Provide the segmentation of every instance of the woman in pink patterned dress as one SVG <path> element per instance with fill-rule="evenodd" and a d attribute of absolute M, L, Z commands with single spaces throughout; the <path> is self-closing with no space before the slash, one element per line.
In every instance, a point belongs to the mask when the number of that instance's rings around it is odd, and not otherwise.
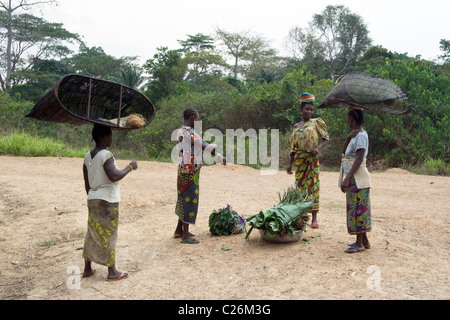
<path fill-rule="evenodd" d="M 195 132 L 194 127 L 195 122 L 199 120 L 199 113 L 194 109 L 187 109 L 184 113 L 184 124 L 179 129 L 177 135 L 177 139 L 179 155 L 179 160 L 177 182 L 177 187 L 178 197 L 175 212 L 179 219 L 174 235 L 175 238 L 181 238 L 181 243 L 192 244 L 200 243 L 189 230 L 189 225 L 195 224 L 198 210 L 200 186 L 199 183 L 200 170 L 202 166 L 202 153 L 209 145 Z M 216 152 L 216 148 L 207 148 L 212 149 L 211 154 L 217 158 L 220 163 L 226 165 L 226 158 Z"/>

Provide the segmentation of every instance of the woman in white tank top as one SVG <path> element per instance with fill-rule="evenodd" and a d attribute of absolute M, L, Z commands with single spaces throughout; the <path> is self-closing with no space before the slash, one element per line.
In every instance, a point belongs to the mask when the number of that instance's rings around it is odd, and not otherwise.
<path fill-rule="evenodd" d="M 113 154 L 106 149 L 112 145 L 112 132 L 110 127 L 95 125 L 92 132 L 93 139 L 96 143 L 96 147 L 87 153 L 84 159 L 83 172 L 89 213 L 88 220 L 88 228 L 85 239 L 83 254 L 85 261 L 85 268 L 83 273 L 83 277 L 89 277 L 94 275 L 95 271 L 90 263 L 94 262 L 108 267 L 108 272 L 107 281 L 113 281 L 123 279 L 128 277 L 128 273 L 118 271 L 115 267 L 116 247 L 119 216 L 120 188 L 119 181 L 132 171 L 137 169 L 137 161 L 132 162 L 124 169 L 121 171 L 115 161 Z"/>

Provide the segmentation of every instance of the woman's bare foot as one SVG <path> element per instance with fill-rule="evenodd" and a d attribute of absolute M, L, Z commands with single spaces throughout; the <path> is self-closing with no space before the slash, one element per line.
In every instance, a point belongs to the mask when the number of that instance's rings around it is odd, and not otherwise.
<path fill-rule="evenodd" d="M 84 271 L 82 275 L 83 278 L 87 278 L 93 276 L 95 274 L 96 270 L 94 269 L 92 269 L 91 262 L 89 261 L 85 261 L 85 266 Z"/>
<path fill-rule="evenodd" d="M 93 276 L 96 272 L 96 270 L 94 269 L 87 270 L 85 269 L 82 276 L 83 278 L 87 278 Z"/>
<path fill-rule="evenodd" d="M 319 227 L 319 225 L 317 219 L 317 212 L 313 212 L 312 215 L 312 217 L 311 228 L 316 229 L 320 228 Z"/>

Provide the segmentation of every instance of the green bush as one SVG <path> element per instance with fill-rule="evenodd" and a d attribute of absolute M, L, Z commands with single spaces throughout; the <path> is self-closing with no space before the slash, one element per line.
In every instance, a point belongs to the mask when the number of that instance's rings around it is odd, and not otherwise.
<path fill-rule="evenodd" d="M 449 168 L 450 170 L 450 165 L 448 165 L 440 159 L 435 159 L 429 158 L 424 162 L 425 173 L 429 175 L 449 175 L 450 173 Z"/>

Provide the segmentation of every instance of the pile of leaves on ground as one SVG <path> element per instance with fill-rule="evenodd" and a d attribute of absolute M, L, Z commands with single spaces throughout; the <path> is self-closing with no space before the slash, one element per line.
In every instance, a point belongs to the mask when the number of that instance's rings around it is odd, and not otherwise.
<path fill-rule="evenodd" d="M 293 236 L 296 231 L 304 231 L 306 227 L 306 223 L 308 219 L 308 214 L 311 210 L 313 206 L 313 201 L 308 199 L 306 195 L 299 189 L 295 185 L 286 189 L 282 197 L 279 193 L 279 203 L 271 209 L 260 211 L 258 214 L 251 216 L 246 220 L 250 227 L 250 229 L 247 233 L 246 238 L 247 240 L 254 228 L 261 230 L 264 235 L 272 237 L 277 236 Z"/>
<path fill-rule="evenodd" d="M 227 205 L 227 207 L 216 210 L 213 210 L 209 217 L 209 226 L 211 234 L 217 236 L 227 236 L 240 233 L 244 231 L 245 225 L 245 219 L 238 213 L 232 209 L 230 205 Z"/>

